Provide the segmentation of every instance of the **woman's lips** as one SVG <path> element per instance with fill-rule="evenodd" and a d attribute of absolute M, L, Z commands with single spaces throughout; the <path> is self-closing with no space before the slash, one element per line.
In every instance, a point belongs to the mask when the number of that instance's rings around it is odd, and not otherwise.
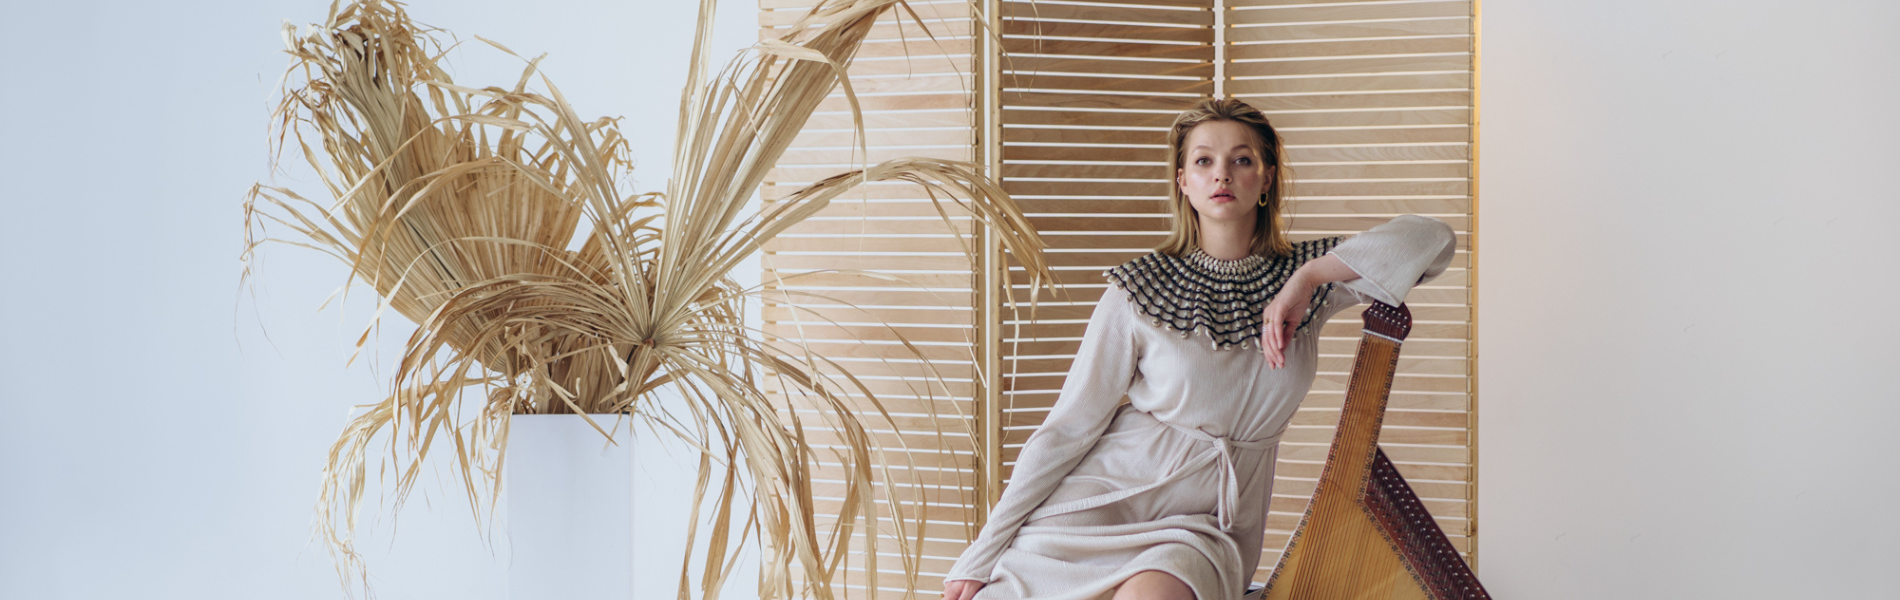
<path fill-rule="evenodd" d="M 1222 189 L 1224 190 L 1218 190 L 1210 196 L 1210 200 L 1220 200 L 1222 199 L 1231 201 L 1235 199 L 1235 197 L 1230 191 Z"/>

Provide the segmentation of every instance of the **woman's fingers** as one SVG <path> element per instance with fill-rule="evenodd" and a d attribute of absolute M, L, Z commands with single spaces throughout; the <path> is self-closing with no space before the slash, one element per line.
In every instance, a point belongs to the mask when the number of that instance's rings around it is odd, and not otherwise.
<path fill-rule="evenodd" d="M 1262 339 L 1262 345 L 1264 354 L 1270 367 L 1278 369 L 1284 362 L 1285 334 L 1283 325 L 1284 321 L 1281 317 L 1283 306 L 1276 301 L 1265 309 Z"/>
<path fill-rule="evenodd" d="M 1270 364 L 1276 369 L 1284 367 L 1286 346 L 1286 333 L 1284 329 L 1284 321 L 1276 318 L 1271 324 L 1271 328 L 1273 332 L 1273 359 Z"/>
<path fill-rule="evenodd" d="M 1295 321 L 1307 315 L 1313 288 L 1290 283 L 1263 309 L 1261 333 L 1261 343 L 1263 355 L 1272 368 L 1283 368 L 1286 363 L 1286 353 L 1300 321 Z"/>
<path fill-rule="evenodd" d="M 1263 354 L 1272 368 L 1282 368 L 1286 365 L 1285 355 L 1291 341 L 1295 323 L 1289 315 L 1304 314 L 1306 307 L 1294 298 L 1283 295 L 1272 302 L 1264 309 L 1261 342 Z"/>
<path fill-rule="evenodd" d="M 943 595 L 943 600 L 971 600 L 983 585 L 969 580 L 958 580 L 949 582 L 945 586 L 945 592 Z"/>

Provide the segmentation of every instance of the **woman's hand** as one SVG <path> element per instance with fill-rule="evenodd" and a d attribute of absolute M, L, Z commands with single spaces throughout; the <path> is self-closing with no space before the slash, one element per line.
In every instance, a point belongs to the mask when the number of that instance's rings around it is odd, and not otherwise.
<path fill-rule="evenodd" d="M 1315 290 L 1321 285 L 1357 279 L 1360 275 L 1333 254 L 1329 253 L 1304 264 L 1291 275 L 1271 303 L 1264 309 L 1261 344 L 1264 356 L 1271 367 L 1277 369 L 1285 366 L 1285 352 L 1294 331 L 1305 318 Z"/>
<path fill-rule="evenodd" d="M 1289 277 L 1275 297 L 1263 311 L 1261 347 L 1265 358 L 1271 368 L 1277 369 L 1285 366 L 1285 352 L 1294 331 L 1306 314 L 1316 285 L 1309 283 L 1306 269 L 1302 268 Z"/>
<path fill-rule="evenodd" d="M 971 600 L 985 584 L 972 580 L 953 580 L 945 583 L 942 600 Z"/>

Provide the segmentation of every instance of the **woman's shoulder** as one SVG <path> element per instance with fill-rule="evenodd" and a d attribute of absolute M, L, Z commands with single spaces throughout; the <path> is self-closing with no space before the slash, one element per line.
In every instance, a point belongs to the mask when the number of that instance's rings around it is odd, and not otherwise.
<path fill-rule="evenodd" d="M 1293 251 L 1283 258 L 1293 263 L 1296 267 L 1324 255 L 1345 240 L 1348 236 L 1324 236 L 1291 243 Z"/>
<path fill-rule="evenodd" d="M 1102 276 L 1114 287 L 1128 290 L 1145 288 L 1161 280 L 1169 279 L 1171 273 L 1178 271 L 1184 266 L 1181 258 L 1156 250 L 1130 260 L 1122 264 L 1105 270 Z"/>

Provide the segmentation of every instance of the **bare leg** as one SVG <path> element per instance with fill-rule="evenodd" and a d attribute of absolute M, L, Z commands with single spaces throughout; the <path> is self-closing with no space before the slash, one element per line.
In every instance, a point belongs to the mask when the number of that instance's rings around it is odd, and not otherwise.
<path fill-rule="evenodd" d="M 1151 570 L 1140 572 L 1131 577 L 1116 589 L 1112 600 L 1196 600 L 1190 587 L 1173 575 L 1164 572 Z"/>

